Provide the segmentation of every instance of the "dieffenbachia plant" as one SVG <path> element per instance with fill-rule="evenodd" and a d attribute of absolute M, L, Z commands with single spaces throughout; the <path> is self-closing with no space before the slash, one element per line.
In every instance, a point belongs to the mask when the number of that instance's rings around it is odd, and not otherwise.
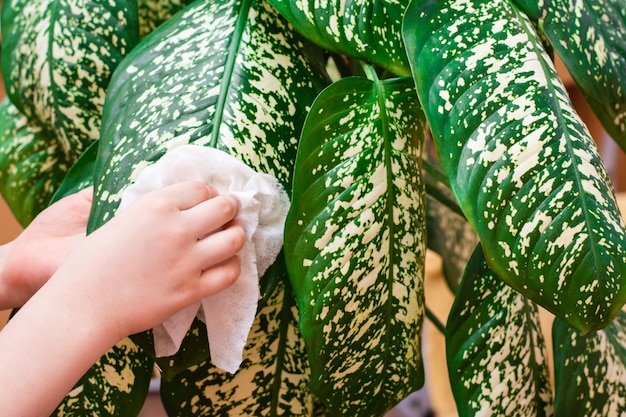
<path fill-rule="evenodd" d="M 416 97 L 412 79 L 408 77 L 379 81 L 373 70 L 368 68 L 369 78 L 344 78 L 324 90 L 313 104 L 303 130 L 296 162 L 291 211 L 287 219 L 288 228 L 285 234 L 285 251 L 289 274 L 298 302 L 301 320 L 300 324 L 311 366 L 311 390 L 318 396 L 329 400 L 333 415 L 376 415 L 421 386 L 424 378 L 421 357 L 421 326 L 424 314 L 423 273 L 425 251 L 424 192 L 420 161 L 424 140 L 424 117 Z"/>
<path fill-rule="evenodd" d="M 592 138 L 576 113 L 537 34 L 528 18 L 507 0 L 485 2 L 414 2 L 407 11 L 404 31 L 418 92 L 425 109 L 442 165 L 459 204 L 481 240 L 485 255 L 492 269 L 510 285 L 585 332 L 603 327 L 610 322 L 626 301 L 626 286 L 622 277 L 626 272 L 626 233 L 608 177 Z"/>
<path fill-rule="evenodd" d="M 424 381 L 421 323 L 429 315 L 423 285 L 426 247 L 443 256 L 446 277 L 456 297 L 445 330 L 450 380 L 460 415 L 570 415 L 574 412 L 600 416 L 626 413 L 625 333 L 621 309 L 626 300 L 626 233 L 609 179 L 596 146 L 576 112 L 551 62 L 556 50 L 607 131 L 624 148 L 625 104 L 623 68 L 626 57 L 626 12 L 619 1 L 433 0 L 394 1 L 228 0 L 4 0 L 2 8 L 2 69 L 8 96 L 0 107 L 0 191 L 24 226 L 50 202 L 93 183 L 96 197 L 89 227 L 91 232 L 114 216 L 122 193 L 142 170 L 179 144 L 190 143 L 222 149 L 259 171 L 276 176 L 292 196 L 282 255 L 260 280 L 262 298 L 239 371 L 232 376 L 212 366 L 201 323 L 194 323 L 176 356 L 155 359 L 151 332 L 134 335 L 109 352 L 86 374 L 58 408 L 56 415 L 136 416 L 147 391 L 154 360 L 162 374 L 161 398 L 169 415 L 380 416 Z M 553 331 L 555 387 L 550 387 L 548 354 L 538 321 L 537 304 L 557 315 Z M 430 132 L 437 152 L 425 154 Z"/>

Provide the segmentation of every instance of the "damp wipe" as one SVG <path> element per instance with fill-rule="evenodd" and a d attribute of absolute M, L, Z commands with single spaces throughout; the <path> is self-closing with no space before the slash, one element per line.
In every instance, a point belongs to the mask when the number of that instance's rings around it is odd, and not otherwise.
<path fill-rule="evenodd" d="M 237 218 L 246 230 L 246 241 L 239 254 L 241 261 L 241 274 L 237 281 L 227 289 L 181 311 L 154 329 L 154 343 L 157 357 L 171 356 L 177 352 L 195 317 L 199 317 L 206 325 L 211 359 L 214 365 L 233 374 L 242 362 L 242 353 L 256 313 L 260 295 L 259 279 L 275 260 L 282 248 L 284 224 L 290 203 L 287 195 L 280 183 L 271 175 L 257 172 L 239 160 L 220 150 L 203 146 L 183 145 L 169 151 L 160 159 L 140 172 L 135 183 L 127 187 L 123 194 L 119 210 L 123 210 L 145 193 L 176 183 L 189 180 L 199 180 L 215 188 L 220 195 L 233 195 L 240 201 L 240 208 Z"/>

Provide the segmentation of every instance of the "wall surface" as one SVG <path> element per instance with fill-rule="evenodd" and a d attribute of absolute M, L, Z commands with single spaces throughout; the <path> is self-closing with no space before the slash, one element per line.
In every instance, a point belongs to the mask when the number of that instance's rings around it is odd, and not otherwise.
<path fill-rule="evenodd" d="M 9 209 L 4 200 L 5 199 L 0 198 L 0 245 L 4 244 L 15 238 L 22 229 Z M 0 310 L 0 329 L 3 327 L 7 319 L 9 312 Z"/>

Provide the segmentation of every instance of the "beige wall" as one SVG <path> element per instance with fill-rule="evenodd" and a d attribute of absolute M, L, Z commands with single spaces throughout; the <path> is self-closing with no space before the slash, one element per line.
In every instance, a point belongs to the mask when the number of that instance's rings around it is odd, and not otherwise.
<path fill-rule="evenodd" d="M 21 230 L 20 226 L 6 204 L 4 199 L 0 198 L 0 245 L 4 244 L 16 237 Z M 0 311 L 0 329 L 2 328 L 8 316 L 9 311 Z"/>
<path fill-rule="evenodd" d="M 6 243 L 15 238 L 22 229 L 11 212 L 7 205 L 5 201 L 0 196 L 0 244 Z"/>

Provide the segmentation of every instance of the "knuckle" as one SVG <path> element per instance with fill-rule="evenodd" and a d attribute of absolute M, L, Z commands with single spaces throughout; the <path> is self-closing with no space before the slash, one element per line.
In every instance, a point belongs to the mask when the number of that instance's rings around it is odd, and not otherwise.
<path fill-rule="evenodd" d="M 244 246 L 246 238 L 245 232 L 243 228 L 239 226 L 237 226 L 232 228 L 231 245 L 232 249 L 236 251 L 238 251 Z"/>
<path fill-rule="evenodd" d="M 205 200 L 211 197 L 210 189 L 202 182 L 198 180 L 191 180 L 193 181 L 189 181 L 189 183 L 188 187 L 191 188 L 189 192 L 200 195 Z"/>
<path fill-rule="evenodd" d="M 219 198 L 219 210 L 226 218 L 230 219 L 234 218 L 237 213 L 238 208 L 235 200 L 232 197 L 224 196 L 221 198 Z"/>
<path fill-rule="evenodd" d="M 241 261 L 239 257 L 235 256 L 229 264 L 225 271 L 226 277 L 230 282 L 232 282 L 236 280 L 239 276 L 241 272 Z"/>

